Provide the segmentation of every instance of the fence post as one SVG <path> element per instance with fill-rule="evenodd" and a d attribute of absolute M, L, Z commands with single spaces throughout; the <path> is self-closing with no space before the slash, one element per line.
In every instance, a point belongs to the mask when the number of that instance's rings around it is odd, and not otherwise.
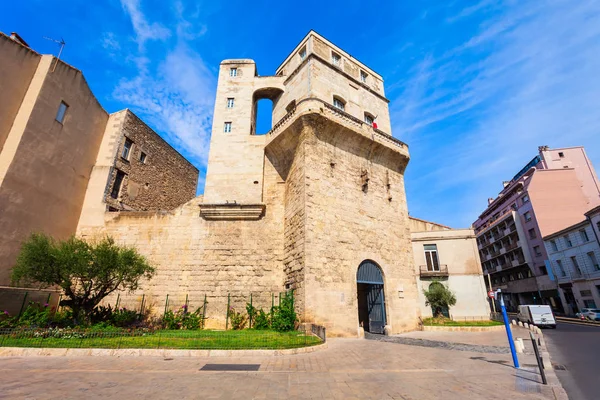
<path fill-rule="evenodd" d="M 274 303 L 274 293 L 270 293 L 272 294 L 272 306 L 270 311 L 271 317 L 271 324 L 273 319 Z"/>
<path fill-rule="evenodd" d="M 206 308 L 207 300 L 206 293 L 205 295 L 203 305 L 202 322 L 202 329 L 204 329 L 205 323 Z"/>
<path fill-rule="evenodd" d="M 145 294 L 143 294 L 142 297 L 140 309 L 140 312 L 139 314 L 140 320 L 143 316 L 143 311 L 145 296 Z"/>
<path fill-rule="evenodd" d="M 185 306 L 184 313 L 185 314 L 187 314 L 188 310 L 188 298 L 189 294 L 186 294 Z"/>
<path fill-rule="evenodd" d="M 227 305 L 226 322 L 226 330 L 228 330 L 228 320 L 229 316 L 230 302 L 230 293 L 228 293 L 228 301 Z"/>
<path fill-rule="evenodd" d="M 163 322 L 167 311 L 168 305 L 168 299 L 169 295 L 167 293 L 166 297 L 165 306 L 163 316 Z"/>
<path fill-rule="evenodd" d="M 117 299 L 116 301 L 114 310 L 116 311 L 118 308 L 119 303 L 120 299 L 120 293 L 118 293 Z"/>
<path fill-rule="evenodd" d="M 23 311 L 24 305 L 25 307 L 26 300 L 28 296 L 28 292 L 25 292 L 24 298 L 18 315 L 17 320 L 20 319 L 21 315 Z"/>
<path fill-rule="evenodd" d="M 253 301 L 252 293 L 250 293 L 250 310 L 253 311 Z M 250 314 L 249 317 L 249 328 L 252 328 L 252 314 Z"/>
<path fill-rule="evenodd" d="M 50 305 L 51 295 L 53 293 L 49 293 L 48 296 L 46 303 L 46 304 Z"/>

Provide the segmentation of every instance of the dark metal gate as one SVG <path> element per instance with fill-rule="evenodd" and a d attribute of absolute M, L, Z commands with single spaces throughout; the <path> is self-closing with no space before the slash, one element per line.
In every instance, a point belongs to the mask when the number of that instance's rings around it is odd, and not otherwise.
<path fill-rule="evenodd" d="M 363 261 L 358 268 L 357 277 L 358 303 L 359 311 L 359 320 L 365 330 L 371 333 L 384 333 L 384 329 L 386 322 L 383 276 L 380 268 L 373 261 Z"/>

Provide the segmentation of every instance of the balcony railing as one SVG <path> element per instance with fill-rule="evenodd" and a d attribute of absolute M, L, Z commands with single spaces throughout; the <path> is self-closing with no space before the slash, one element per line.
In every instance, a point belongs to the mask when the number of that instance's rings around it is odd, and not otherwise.
<path fill-rule="evenodd" d="M 421 265 L 420 268 L 420 276 L 423 277 L 446 277 L 449 275 L 447 265 L 439 265 L 437 268 L 433 267 L 429 267 L 426 265 Z"/>

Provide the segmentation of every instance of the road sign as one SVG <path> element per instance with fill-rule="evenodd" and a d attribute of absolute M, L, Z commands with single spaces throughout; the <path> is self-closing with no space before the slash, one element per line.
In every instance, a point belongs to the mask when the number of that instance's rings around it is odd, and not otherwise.
<path fill-rule="evenodd" d="M 495 292 L 492 290 L 491 289 L 488 293 L 488 297 L 493 298 L 495 298 Z"/>

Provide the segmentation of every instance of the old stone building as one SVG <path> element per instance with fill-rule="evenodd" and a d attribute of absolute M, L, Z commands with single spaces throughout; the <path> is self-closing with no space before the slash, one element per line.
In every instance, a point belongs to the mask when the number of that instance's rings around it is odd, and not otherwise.
<path fill-rule="evenodd" d="M 259 76 L 254 61 L 246 59 L 224 60 L 220 66 L 205 191 L 203 195 L 168 213 L 105 213 L 102 224 L 79 224 L 79 233 L 85 237 L 112 234 L 119 242 L 135 246 L 158 267 L 157 275 L 133 296 L 121 296 L 121 304 L 138 306 L 142 295 L 159 309 L 164 306 L 167 293 L 172 304 L 182 304 L 186 296 L 197 301 L 207 295 L 207 326 L 224 327 L 228 294 L 234 307 L 242 310 L 251 292 L 259 306 L 270 306 L 270 294 L 294 289 L 298 311 L 303 321 L 324 324 L 332 335 L 356 335 L 359 324 L 372 331 L 399 332 L 416 329 L 419 313 L 418 298 L 403 175 L 409 159 L 408 146 L 391 136 L 388 105 L 381 76 L 312 30 L 285 60 L 273 76 Z M 256 135 L 256 103 L 264 97 L 273 100 L 273 127 L 266 135 Z"/>
<path fill-rule="evenodd" d="M 194 198 L 198 176 L 196 169 L 128 110 L 110 115 L 104 110 L 92 93 L 81 71 L 50 55 L 40 55 L 29 47 L 16 33 L 9 37 L 0 33 L 0 285 L 9 285 L 10 273 L 22 243 L 32 232 L 43 232 L 61 240 L 75 234 L 85 200 L 88 209 L 84 213 L 87 219 L 94 215 L 89 209 L 95 207 L 101 217 L 107 209 L 107 203 L 115 209 L 172 209 Z M 110 197 L 118 169 L 130 177 L 124 176 L 115 200 Z M 122 159 L 126 136 L 133 142 L 128 160 Z M 146 155 L 143 163 L 140 159 L 142 152 Z"/>

